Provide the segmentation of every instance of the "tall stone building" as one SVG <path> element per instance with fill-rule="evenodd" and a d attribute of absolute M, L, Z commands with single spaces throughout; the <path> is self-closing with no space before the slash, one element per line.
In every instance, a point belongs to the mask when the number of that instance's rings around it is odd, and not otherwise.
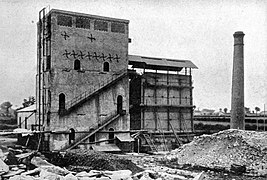
<path fill-rule="evenodd" d="M 125 137 L 129 136 L 129 86 L 127 75 L 128 59 L 128 25 L 129 21 L 125 20 L 96 16 L 59 10 L 52 10 L 46 15 L 43 9 L 40 13 L 40 20 L 38 24 L 38 60 L 37 85 L 36 90 L 37 94 L 37 109 L 36 118 L 39 122 L 35 128 L 42 131 L 51 131 L 51 134 L 44 134 L 44 140 L 46 145 L 51 150 L 56 150 L 63 149 L 75 144 L 76 140 L 82 140 L 83 146 L 93 148 L 89 142 L 98 142 L 99 145 L 109 143 L 108 139 L 121 136 Z"/>
<path fill-rule="evenodd" d="M 46 13 L 44 9 L 39 12 L 38 33 L 38 63 L 36 81 L 37 110 L 35 123 L 31 125 L 33 130 L 38 130 L 37 142 L 39 148 L 45 150 L 63 150 L 75 148 L 81 148 L 105 151 L 133 151 L 133 145 L 149 146 L 152 150 L 157 142 L 165 143 L 167 139 L 174 143 L 179 140 L 179 133 L 184 135 L 193 131 L 193 102 L 191 69 L 197 68 L 191 61 L 156 58 L 128 55 L 129 34 L 128 29 L 129 20 L 125 20 L 65 11 L 55 9 Z M 140 76 L 139 69 L 143 71 Z M 131 70 L 127 67 L 133 66 Z"/>

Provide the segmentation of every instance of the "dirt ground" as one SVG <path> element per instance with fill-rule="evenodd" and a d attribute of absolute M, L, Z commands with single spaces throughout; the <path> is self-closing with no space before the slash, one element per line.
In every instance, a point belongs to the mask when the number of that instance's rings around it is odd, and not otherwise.
<path fill-rule="evenodd" d="M 8 152 L 8 148 L 6 147 L 10 146 L 15 145 L 17 141 L 17 138 L 12 138 L 4 136 L 0 136 L 0 148 L 4 153 L 7 152 Z"/>
<path fill-rule="evenodd" d="M 228 172 L 217 172 L 205 169 L 197 168 L 184 167 L 182 168 L 178 166 L 175 164 L 169 164 L 171 163 L 166 164 L 161 160 L 164 159 L 166 155 L 164 154 L 165 153 L 156 155 L 140 154 L 142 153 L 138 154 L 134 153 L 134 154 L 129 153 L 131 154 L 119 155 L 119 156 L 130 160 L 138 166 L 146 170 L 153 170 L 162 169 L 162 171 L 170 172 L 171 171 L 180 170 L 189 171 L 192 173 L 199 173 L 204 171 L 205 176 L 205 180 L 266 180 L 266 177 L 251 177 L 243 175 L 238 175 L 232 174 Z"/>

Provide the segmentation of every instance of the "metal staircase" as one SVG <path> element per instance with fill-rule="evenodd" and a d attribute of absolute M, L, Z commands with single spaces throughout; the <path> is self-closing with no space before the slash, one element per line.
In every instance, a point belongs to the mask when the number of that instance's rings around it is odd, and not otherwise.
<path fill-rule="evenodd" d="M 150 148 L 152 152 L 158 152 L 158 150 L 153 142 L 151 138 L 148 134 L 143 134 L 144 137 Z"/>
<path fill-rule="evenodd" d="M 120 71 L 115 74 L 111 75 L 113 76 L 107 79 L 107 80 L 100 83 L 87 91 L 84 92 L 78 96 L 77 96 L 70 101 L 66 104 L 66 108 L 65 111 L 58 112 L 61 114 L 59 115 L 64 115 L 69 113 L 76 107 L 82 104 L 92 97 L 111 85 L 112 85 L 127 75 L 127 70 L 122 69 L 124 70 L 122 71 Z"/>
<path fill-rule="evenodd" d="M 78 139 L 73 143 L 61 149 L 62 150 L 70 150 L 76 147 L 81 143 L 82 143 L 88 139 L 94 134 L 105 127 L 106 126 L 121 116 L 121 114 L 116 114 L 108 118 L 103 122 L 102 123 L 101 125 L 95 125 L 94 127 L 90 127 L 89 129 L 93 128 L 94 130 L 88 134 L 84 136 L 83 136 Z"/>

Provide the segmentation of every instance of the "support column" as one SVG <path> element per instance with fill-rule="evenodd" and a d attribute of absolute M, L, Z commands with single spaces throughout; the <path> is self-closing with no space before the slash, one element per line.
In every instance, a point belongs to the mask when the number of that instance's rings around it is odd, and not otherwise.
<path fill-rule="evenodd" d="M 244 33 L 240 31 L 234 33 L 234 51 L 233 64 L 232 85 L 232 91 L 231 112 L 231 120 L 230 127 L 233 129 L 245 129 L 245 123 L 244 118 L 245 120 L 244 105 L 244 54 L 243 45 L 244 47 L 243 41 Z"/>

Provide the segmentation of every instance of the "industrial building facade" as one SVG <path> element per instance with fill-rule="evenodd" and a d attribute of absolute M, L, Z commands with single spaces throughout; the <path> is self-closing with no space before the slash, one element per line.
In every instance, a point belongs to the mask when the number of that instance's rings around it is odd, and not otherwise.
<path fill-rule="evenodd" d="M 118 19 L 71 12 L 59 10 L 52 10 L 46 13 L 44 9 L 39 12 L 38 33 L 38 58 L 36 82 L 36 97 L 37 102 L 35 124 L 32 124 L 32 129 L 41 132 L 39 136 L 41 148 L 45 150 L 61 150 L 73 148 L 97 149 L 132 151 L 133 137 L 138 138 L 136 132 L 143 132 L 156 139 L 156 133 L 175 134 L 182 131 L 193 132 L 192 78 L 191 69 L 196 67 L 192 62 L 180 60 L 170 60 L 128 55 L 128 48 L 129 38 L 128 27 L 129 21 Z M 146 138 L 140 138 L 143 144 L 148 143 Z M 142 73 L 138 73 L 138 69 L 142 69 Z M 127 68 L 131 65 L 132 69 Z"/>

